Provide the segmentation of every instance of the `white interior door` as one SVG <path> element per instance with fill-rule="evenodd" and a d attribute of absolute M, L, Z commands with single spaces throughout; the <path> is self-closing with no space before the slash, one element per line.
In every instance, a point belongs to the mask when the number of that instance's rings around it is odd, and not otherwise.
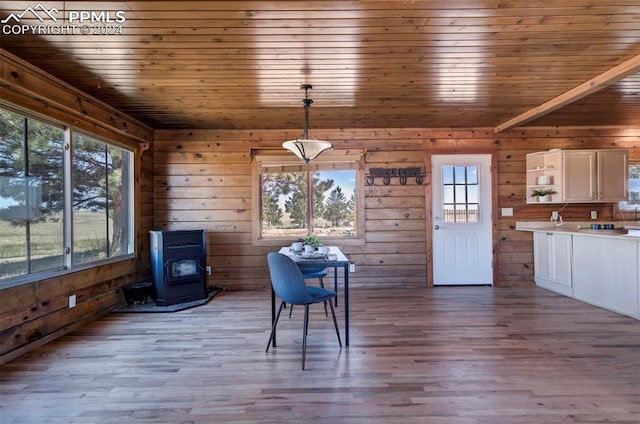
<path fill-rule="evenodd" d="M 493 285 L 491 201 L 491 155 L 432 155 L 432 205 L 433 275 L 434 285 Z"/>

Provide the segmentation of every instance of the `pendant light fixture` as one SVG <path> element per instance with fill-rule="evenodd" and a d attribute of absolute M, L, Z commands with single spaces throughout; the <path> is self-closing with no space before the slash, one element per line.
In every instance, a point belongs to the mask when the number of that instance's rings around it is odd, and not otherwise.
<path fill-rule="evenodd" d="M 304 128 L 302 137 L 294 140 L 285 141 L 282 146 L 293 153 L 298 157 L 308 163 L 323 152 L 333 148 L 332 144 L 330 142 L 313 139 L 309 139 L 308 131 L 309 121 L 309 109 L 314 100 L 308 98 L 308 90 L 312 89 L 312 85 L 308 84 L 301 84 L 300 88 L 305 90 L 305 97 L 302 101 L 304 109 Z"/>

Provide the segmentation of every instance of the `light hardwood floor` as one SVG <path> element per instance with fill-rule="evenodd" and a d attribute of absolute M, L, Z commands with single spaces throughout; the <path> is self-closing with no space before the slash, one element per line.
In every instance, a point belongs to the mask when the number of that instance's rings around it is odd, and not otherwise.
<path fill-rule="evenodd" d="M 264 353 L 269 332 L 270 309 L 269 292 L 222 292 L 207 305 L 172 314 L 113 314 L 0 368 L 0 421 L 5 423 L 380 423 L 480 424 L 485 423 L 640 423 L 640 322 L 535 288 L 440 287 L 433 289 L 352 289 L 351 347 L 339 350 L 330 318 L 325 317 L 322 305 L 314 305 L 311 312 L 306 371 L 300 370 L 303 308 L 295 309 L 292 318 L 282 316 L 277 348 Z"/>

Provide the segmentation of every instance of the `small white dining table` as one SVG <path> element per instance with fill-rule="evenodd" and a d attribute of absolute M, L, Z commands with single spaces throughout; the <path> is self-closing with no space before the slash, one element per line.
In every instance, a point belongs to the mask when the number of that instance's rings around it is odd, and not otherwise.
<path fill-rule="evenodd" d="M 349 347 L 349 273 L 350 261 L 337 246 L 328 246 L 329 250 L 326 256 L 318 257 L 313 256 L 309 257 L 293 251 L 288 245 L 279 249 L 279 253 L 287 255 L 291 258 L 298 264 L 303 264 L 311 266 L 326 267 L 334 267 L 334 285 L 337 294 L 338 280 L 338 269 L 343 267 L 344 273 L 344 301 L 343 299 L 344 308 L 345 330 L 344 328 L 345 340 L 345 346 Z M 272 288 L 271 292 L 272 310 L 272 325 L 275 320 L 276 310 L 275 293 Z M 274 331 L 273 346 L 277 345 Z M 338 299 L 336 295 L 336 307 L 338 304 Z"/>

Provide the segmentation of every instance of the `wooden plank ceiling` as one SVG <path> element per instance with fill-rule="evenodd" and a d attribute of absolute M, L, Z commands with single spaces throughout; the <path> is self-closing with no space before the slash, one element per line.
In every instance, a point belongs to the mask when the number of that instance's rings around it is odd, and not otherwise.
<path fill-rule="evenodd" d="M 310 129 L 318 128 L 495 127 L 546 102 L 640 54 L 640 0 L 530 0 L 334 1 L 191 1 L 59 2 L 42 0 L 43 6 L 60 10 L 60 16 L 76 11 L 124 11 L 126 16 L 121 35 L 2 35 L 0 47 L 157 129 L 192 128 L 241 129 L 302 128 L 303 118 L 301 82 L 313 84 Z M 640 75 L 636 72 L 590 95 L 532 121 L 527 125 L 640 125 Z M 22 11 L 38 2 L 5 1 L 0 4 L 0 19 Z M 39 23 L 32 15 L 24 14 L 21 23 Z"/>

